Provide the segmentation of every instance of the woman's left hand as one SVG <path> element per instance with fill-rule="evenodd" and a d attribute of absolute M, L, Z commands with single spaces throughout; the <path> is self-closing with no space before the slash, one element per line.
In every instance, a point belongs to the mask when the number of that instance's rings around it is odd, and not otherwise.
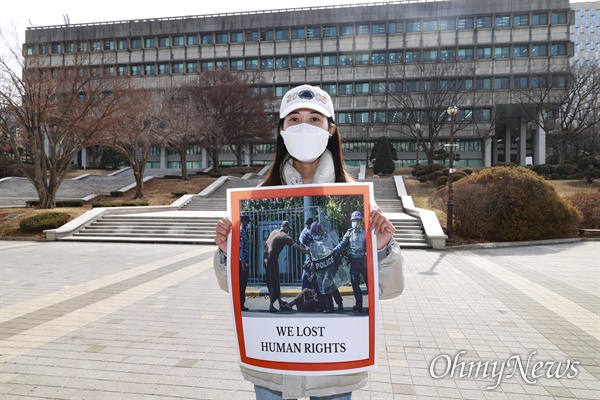
<path fill-rule="evenodd" d="M 395 232 L 395 228 L 392 224 L 383 214 L 380 208 L 374 205 L 369 217 L 370 223 L 370 229 L 375 233 L 377 241 L 377 249 L 380 250 L 384 248 L 389 242 Z"/>

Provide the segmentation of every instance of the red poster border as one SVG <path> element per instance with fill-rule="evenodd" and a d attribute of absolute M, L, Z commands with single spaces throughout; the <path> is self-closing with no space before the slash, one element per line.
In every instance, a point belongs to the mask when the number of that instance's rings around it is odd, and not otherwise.
<path fill-rule="evenodd" d="M 362 195 L 364 200 L 363 206 L 364 224 L 366 232 L 370 232 L 370 222 L 368 217 L 372 199 L 372 183 L 346 183 L 344 184 L 285 186 L 244 189 L 227 189 L 228 204 L 232 226 L 232 235 L 229 245 L 229 260 L 228 271 L 231 281 L 231 288 L 239 288 L 239 270 L 232 271 L 231 260 L 239 260 L 239 245 L 231 246 L 232 243 L 240 243 L 240 201 L 249 200 L 310 196 L 325 196 Z M 268 370 L 313 372 L 318 371 L 330 371 L 342 374 L 346 371 L 375 367 L 376 361 L 376 299 L 375 295 L 368 295 L 369 356 L 365 359 L 343 362 L 325 362 L 317 363 L 272 361 L 253 358 L 247 356 L 245 347 L 242 321 L 241 300 L 239 290 L 231 290 L 233 309 L 241 362 L 250 368 L 255 367 Z M 373 252 L 373 240 L 372 235 L 366 234 L 367 262 L 367 271 L 373 275 L 376 271 L 374 261 L 376 256 Z M 368 279 L 367 289 L 369 294 L 377 293 L 374 286 L 376 279 Z"/>

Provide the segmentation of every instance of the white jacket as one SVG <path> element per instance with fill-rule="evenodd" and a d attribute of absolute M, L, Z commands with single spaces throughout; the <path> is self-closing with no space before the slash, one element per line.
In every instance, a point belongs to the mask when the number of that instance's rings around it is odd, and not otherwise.
<path fill-rule="evenodd" d="M 367 382 L 368 377 L 367 372 L 360 372 L 351 374 L 339 375 L 309 376 L 286 375 L 257 371 L 240 366 L 243 377 L 256 385 L 268 388 L 283 393 L 283 399 L 316 396 L 327 396 L 351 392 L 364 386 Z M 399 296 L 404 288 L 403 263 L 400 247 L 392 238 L 387 246 L 378 252 L 379 296 L 381 300 L 389 299 Z M 218 249 L 214 256 L 214 269 L 220 288 L 228 292 L 227 262 L 226 257 Z"/>

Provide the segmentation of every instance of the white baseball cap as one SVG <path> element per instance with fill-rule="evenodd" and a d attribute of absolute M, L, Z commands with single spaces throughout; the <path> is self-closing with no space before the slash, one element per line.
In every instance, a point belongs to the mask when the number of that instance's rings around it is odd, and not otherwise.
<path fill-rule="evenodd" d="M 334 118 L 334 111 L 331 98 L 328 93 L 321 89 L 310 85 L 302 85 L 288 91 L 284 96 L 281 102 L 280 111 L 280 118 L 282 119 L 289 114 L 297 109 L 306 108 L 314 110 L 321 113 L 327 117 Z"/>

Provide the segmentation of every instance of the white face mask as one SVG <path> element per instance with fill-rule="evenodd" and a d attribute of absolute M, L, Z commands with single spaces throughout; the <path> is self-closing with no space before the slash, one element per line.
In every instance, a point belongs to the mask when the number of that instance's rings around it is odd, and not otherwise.
<path fill-rule="evenodd" d="M 298 125 L 290 126 L 285 130 L 280 132 L 286 147 L 290 155 L 298 161 L 306 163 L 310 163 L 316 160 L 322 155 L 326 148 L 329 137 L 329 132 L 313 125 L 303 123 Z"/>
<path fill-rule="evenodd" d="M 351 221 L 351 225 L 354 230 L 358 225 L 358 221 Z"/>

